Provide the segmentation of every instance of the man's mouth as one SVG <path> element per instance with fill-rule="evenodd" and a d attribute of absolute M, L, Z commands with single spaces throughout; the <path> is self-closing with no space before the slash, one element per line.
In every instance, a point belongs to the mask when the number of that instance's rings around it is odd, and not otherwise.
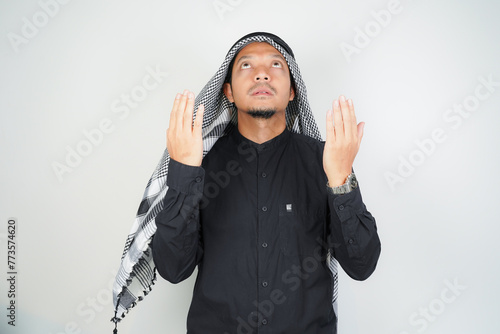
<path fill-rule="evenodd" d="M 254 96 L 269 96 L 273 95 L 273 94 L 270 89 L 261 87 L 254 90 L 251 95 Z"/>

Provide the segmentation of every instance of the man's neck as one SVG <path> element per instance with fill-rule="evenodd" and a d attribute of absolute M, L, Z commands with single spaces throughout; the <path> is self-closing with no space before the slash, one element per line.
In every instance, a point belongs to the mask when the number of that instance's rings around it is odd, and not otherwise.
<path fill-rule="evenodd" d="M 274 138 L 283 132 L 286 126 L 285 112 L 277 113 L 268 119 L 260 118 L 255 118 L 243 112 L 238 112 L 238 130 L 242 136 L 258 144 L 261 144 Z"/>

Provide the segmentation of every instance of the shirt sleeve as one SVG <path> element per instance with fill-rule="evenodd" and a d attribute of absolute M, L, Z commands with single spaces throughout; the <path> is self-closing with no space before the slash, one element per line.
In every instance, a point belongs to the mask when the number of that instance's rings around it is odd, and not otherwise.
<path fill-rule="evenodd" d="M 328 242 L 333 254 L 347 274 L 354 279 L 359 280 L 364 280 L 370 276 L 375 269 L 381 250 L 381 245 L 377 230 L 375 219 L 367 209 L 362 200 L 360 188 L 358 187 L 348 193 L 341 195 L 328 194 L 328 202 L 330 214 Z"/>
<path fill-rule="evenodd" d="M 168 190 L 164 200 L 164 208 L 155 218 L 157 230 L 153 238 L 152 250 L 154 263 L 160 275 L 171 283 L 178 283 L 190 276 L 203 255 L 203 249 L 200 231 L 199 212 L 199 205 L 203 195 L 204 177 L 205 173 L 203 167 L 188 166 L 171 159 L 169 163 L 169 171 L 167 179 Z"/>

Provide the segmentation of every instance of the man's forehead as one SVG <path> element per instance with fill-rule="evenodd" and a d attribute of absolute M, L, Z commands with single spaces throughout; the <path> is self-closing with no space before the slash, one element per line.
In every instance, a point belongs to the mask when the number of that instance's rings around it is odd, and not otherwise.
<path fill-rule="evenodd" d="M 266 42 L 253 42 L 249 44 L 248 44 L 241 49 L 239 51 L 235 58 L 235 60 L 237 60 L 242 57 L 245 56 L 249 56 L 249 55 L 262 53 L 266 54 L 279 56 L 280 58 L 284 59 L 283 55 L 273 46 L 270 44 Z"/>

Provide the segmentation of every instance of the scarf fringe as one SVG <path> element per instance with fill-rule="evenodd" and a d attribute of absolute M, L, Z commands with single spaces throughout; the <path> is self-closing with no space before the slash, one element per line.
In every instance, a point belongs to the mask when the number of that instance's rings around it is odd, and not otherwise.
<path fill-rule="evenodd" d="M 120 321 L 125 318 L 126 314 L 128 314 L 130 310 L 136 306 L 138 302 L 142 301 L 151 291 L 157 280 L 157 274 L 156 267 L 153 268 L 153 278 L 148 286 L 147 290 L 143 290 L 144 296 L 137 296 L 137 302 L 133 302 L 122 314 L 118 316 L 118 309 L 120 305 L 120 300 L 122 296 L 125 289 L 132 283 L 133 279 L 136 275 L 135 270 L 141 262 L 146 261 L 141 257 L 138 263 L 133 266 L 132 271 L 129 275 L 129 279 L 126 280 L 126 286 L 122 286 L 122 290 L 117 296 L 117 300 L 114 315 L 110 320 L 115 326 L 113 330 L 113 334 L 117 334 L 118 332 L 117 326 Z M 148 250 L 143 252 L 147 257 L 149 254 Z M 151 242 L 148 246 L 149 249 L 151 245 Z"/>

